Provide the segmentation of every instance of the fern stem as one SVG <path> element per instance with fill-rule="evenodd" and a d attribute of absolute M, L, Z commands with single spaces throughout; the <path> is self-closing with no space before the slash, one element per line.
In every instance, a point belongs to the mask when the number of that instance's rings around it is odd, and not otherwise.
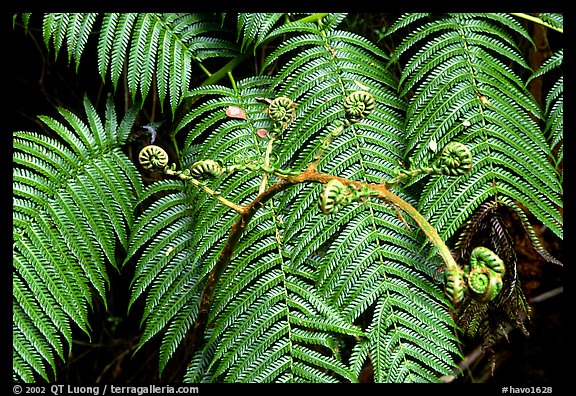
<path fill-rule="evenodd" d="M 561 33 L 563 33 L 563 28 L 556 27 L 551 25 L 539 18 L 525 13 L 512 13 L 510 14 L 536 23 L 544 26 L 548 28 L 552 29 Z"/>
<path fill-rule="evenodd" d="M 270 165 L 270 155 L 272 151 L 273 145 L 275 138 L 271 137 L 268 143 L 264 159 L 264 166 L 267 170 L 268 169 Z M 259 190 L 259 194 L 263 192 L 265 189 L 267 184 L 268 178 L 268 173 L 264 172 L 261 182 Z"/>
<path fill-rule="evenodd" d="M 198 62 L 198 66 L 203 70 L 205 74 L 209 77 L 213 74 L 211 73 L 210 73 L 202 63 Z"/>
<path fill-rule="evenodd" d="M 179 162 L 179 166 L 182 167 L 182 156 L 180 155 L 180 151 L 178 145 L 175 134 L 173 133 L 174 134 L 170 134 L 173 147 L 174 147 L 175 155 Z"/>
<path fill-rule="evenodd" d="M 275 183 L 257 196 L 252 203 L 242 208 L 241 215 L 239 219 L 235 221 L 231 228 L 226 242 L 212 270 L 207 278 L 201 298 L 199 311 L 194 328 L 193 340 L 193 344 L 200 343 L 204 338 L 205 329 L 208 324 L 208 317 L 213 298 L 215 287 L 222 274 L 230 262 L 237 246 L 244 231 L 259 208 L 263 207 L 266 202 L 278 193 L 294 184 L 286 180 L 281 180 Z M 196 350 L 197 345 L 192 345 L 192 350 Z"/>
<path fill-rule="evenodd" d="M 433 226 L 429 223 L 425 217 L 421 214 L 409 203 L 405 201 L 385 188 L 381 188 L 378 192 L 382 194 L 383 198 L 392 202 L 407 213 L 414 219 L 430 241 L 436 248 L 439 254 L 443 258 L 445 265 L 446 263 L 447 270 L 455 270 L 459 268 L 452 255 L 449 249 Z"/>
<path fill-rule="evenodd" d="M 230 81 L 235 92 L 238 92 L 238 89 L 234 77 L 233 79 L 232 71 L 230 70 L 228 70 L 227 73 L 226 73 Z"/>
<path fill-rule="evenodd" d="M 176 171 L 168 168 L 164 170 L 165 175 L 166 174 L 175 176 L 192 184 L 196 187 L 201 189 L 220 202 L 234 210 L 240 214 L 245 214 L 245 207 L 238 205 L 222 196 L 219 191 L 214 190 L 208 187 L 199 181 L 185 174 L 180 171 Z"/>
<path fill-rule="evenodd" d="M 305 22 L 314 22 L 319 20 L 328 15 L 330 15 L 327 13 L 316 13 L 311 15 L 300 19 L 294 22 L 300 22 L 304 23 Z"/>
<path fill-rule="evenodd" d="M 231 260 L 242 235 L 256 212 L 277 194 L 297 184 L 308 182 L 327 184 L 330 180 L 338 180 L 346 185 L 352 184 L 358 188 L 367 187 L 379 194 L 375 197 L 391 202 L 411 216 L 420 227 L 431 242 L 437 249 L 444 261 L 449 272 L 459 269 L 450 251 L 432 225 L 410 204 L 387 189 L 385 184 L 370 184 L 351 180 L 337 176 L 316 172 L 317 163 L 313 162 L 300 175 L 287 175 L 277 174 L 280 180 L 259 193 L 251 203 L 243 207 L 234 204 L 221 197 L 194 179 L 189 179 L 193 184 L 201 188 L 228 206 L 234 209 L 241 215 L 239 219 L 235 221 L 228 235 L 228 239 L 221 252 L 218 259 L 208 277 L 201 297 L 199 313 L 197 318 L 193 337 L 194 343 L 204 339 L 204 334 L 207 324 L 207 320 L 216 285 Z M 194 351 L 198 345 L 193 345 Z"/>
<path fill-rule="evenodd" d="M 316 172 L 316 168 L 313 162 L 307 170 L 297 176 L 287 176 L 282 179 L 294 184 L 309 182 L 314 182 L 326 184 L 331 180 L 337 180 L 346 185 L 353 184 L 359 191 L 362 187 L 366 187 L 379 193 L 375 197 L 392 203 L 410 215 L 419 226 L 433 245 L 434 245 L 443 259 L 448 270 L 455 270 L 459 268 L 452 255 L 449 249 L 433 226 L 428 222 L 426 218 L 415 209 L 412 205 L 393 193 L 383 184 L 372 184 L 355 181 L 340 177 Z"/>
<path fill-rule="evenodd" d="M 249 54 L 240 54 L 233 59 L 225 65 L 220 69 L 213 73 L 209 75 L 209 77 L 198 86 L 205 86 L 209 85 L 214 84 L 220 80 L 235 68 L 239 64 L 247 58 Z"/>

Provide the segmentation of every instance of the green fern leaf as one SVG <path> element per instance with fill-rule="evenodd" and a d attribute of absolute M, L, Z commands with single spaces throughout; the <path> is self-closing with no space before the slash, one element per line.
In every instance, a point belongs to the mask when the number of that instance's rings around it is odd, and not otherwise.
<path fill-rule="evenodd" d="M 545 133 L 549 142 L 550 147 L 556 154 L 554 155 L 556 167 L 559 167 L 563 160 L 563 77 L 560 77 L 552 89 L 546 97 L 547 119 Z M 560 174 L 559 181 L 562 182 L 562 174 Z"/>
<path fill-rule="evenodd" d="M 457 14 L 431 19 L 408 35 L 400 47 L 400 54 L 406 54 L 421 40 L 431 38 L 422 49 L 411 54 L 401 77 L 402 93 L 409 96 L 407 119 L 408 146 L 406 152 L 415 164 L 431 161 L 435 153 L 428 146 L 433 140 L 440 148 L 453 139 L 465 143 L 472 149 L 475 165 L 470 173 L 457 179 L 435 176 L 430 178 L 419 200 L 418 208 L 440 232 L 441 238 L 448 239 L 487 197 L 502 195 L 512 198 L 524 205 L 558 235 L 562 236 L 561 201 L 561 187 L 557 173 L 548 160 L 552 152 L 530 114 L 542 117 L 542 112 L 525 88 L 524 84 L 505 62 L 513 62 L 518 69 L 527 67 L 513 41 L 509 30 L 527 36 L 517 22 L 508 24 L 511 16 L 496 14 Z M 405 27 L 410 23 L 397 22 Z"/>
<path fill-rule="evenodd" d="M 549 143 L 550 147 L 555 153 L 555 164 L 558 168 L 563 159 L 563 76 L 560 76 L 556 81 L 546 96 L 545 108 L 546 118 L 546 124 L 544 129 L 544 133 Z M 544 63 L 527 81 L 527 85 L 531 81 L 546 74 L 550 74 L 561 68 L 563 61 L 563 48 L 556 52 L 548 59 Z M 562 175 L 560 175 L 560 181 L 562 181 Z"/>
<path fill-rule="evenodd" d="M 106 306 L 106 289 L 109 283 L 105 258 L 114 266 L 116 259 L 116 240 L 126 246 L 128 229 L 132 221 L 132 206 L 142 186 L 134 168 L 119 150 L 116 139 L 126 131 L 109 130 L 110 135 L 106 135 L 104 124 L 98 117 L 92 104 L 86 99 L 84 103 L 88 124 L 66 109 L 60 109 L 60 114 L 72 129 L 49 117 L 40 117 L 58 138 L 50 138 L 31 132 L 14 132 L 13 204 L 14 232 L 13 256 L 14 314 L 15 321 L 14 336 L 15 376 L 26 381 L 33 381 L 35 372 L 47 380 L 55 376 L 57 363 L 55 354 L 63 360 L 66 356 L 63 347 L 64 339 L 70 348 L 72 344 L 71 323 L 75 324 L 90 337 L 88 313 L 93 301 L 92 290 L 96 291 Z M 113 114 L 112 105 L 109 101 L 107 114 Z M 121 123 L 122 127 L 130 129 L 132 124 Z M 47 375 L 46 367 L 52 368 L 52 376 Z M 117 124 L 107 119 L 106 125 Z M 133 120 L 134 114 L 130 113 L 127 118 Z"/>
<path fill-rule="evenodd" d="M 236 81 L 229 72 L 232 87 L 205 85 L 187 91 L 187 71 L 177 68 L 193 46 L 171 43 L 170 35 L 179 35 L 179 28 L 159 31 L 156 70 L 159 92 L 169 92 L 173 108 L 183 99 L 195 98 L 195 106 L 184 115 L 174 131 L 184 143 L 180 158 L 174 160 L 185 169 L 201 158 L 219 162 L 227 171 L 201 183 L 216 192 L 210 194 L 179 182 L 160 181 L 149 185 L 140 203 L 144 204 L 129 237 L 127 262 L 137 260 L 129 306 L 144 298 L 140 347 L 162 333 L 159 368 L 162 373 L 179 348 L 186 347 L 186 334 L 193 331 L 195 352 L 184 379 L 193 382 L 356 382 L 366 365 L 372 365 L 376 382 L 439 382 L 441 376 L 452 372 L 459 351 L 449 304 L 434 275 L 441 264 L 413 219 L 404 219 L 394 205 L 370 199 L 344 208 L 336 215 L 323 215 L 317 209 L 322 186 L 302 183 L 283 190 L 259 208 L 247 224 L 238 222 L 238 214 L 217 200 L 224 197 L 238 205 L 250 204 L 277 177 L 248 169 L 230 171 L 243 162 L 261 161 L 269 149 L 267 135 L 273 128 L 265 103 L 283 95 L 296 103 L 295 116 L 272 146 L 273 159 L 284 169 L 301 171 L 318 158 L 317 171 L 375 185 L 394 177 L 394 168 L 433 162 L 439 148 L 456 139 L 471 148 L 475 164 L 468 174 L 458 177 L 422 176 L 408 186 L 396 185 L 393 193 L 422 211 L 445 240 L 452 236 L 487 198 L 495 197 L 516 211 L 523 206 L 561 236 L 561 177 L 548 160 L 559 141 L 561 86 L 554 86 L 544 112 L 528 93 L 521 75 L 529 69 L 515 43 L 516 34 L 531 41 L 523 26 L 507 14 L 405 15 L 390 28 L 389 35 L 412 28 L 391 58 L 371 41 L 338 27 L 347 15 L 334 14 L 277 25 L 280 14 L 241 14 L 237 20 L 237 36 L 242 50 L 276 39 L 279 43 L 266 58 L 261 76 Z M 368 91 L 377 103 L 370 116 L 349 126 L 327 146 L 334 124 L 345 117 L 343 104 L 350 91 Z M 137 18 L 139 35 L 131 35 L 132 63 L 154 68 L 141 62 L 153 34 L 153 24 Z M 388 68 L 395 61 L 403 70 L 397 83 Z M 132 90 L 148 85 L 133 74 Z M 532 117 L 548 121 L 544 135 Z M 243 117 L 230 117 L 228 109 L 242 109 Z M 352 355 L 340 353 L 342 345 L 352 346 Z M 75 146 L 85 146 L 84 139 L 69 139 Z M 183 17 L 182 26 L 194 22 Z"/>
<path fill-rule="evenodd" d="M 257 47 L 261 45 L 267 38 L 267 35 L 282 16 L 282 13 L 242 13 L 238 15 L 237 29 L 238 31 L 238 38 L 242 37 L 241 51 L 245 51 L 246 47 L 252 45 L 255 51 Z"/>
<path fill-rule="evenodd" d="M 55 55 L 57 56 L 63 44 L 66 43 L 68 47 L 68 62 L 74 59 L 76 66 L 76 71 L 78 71 L 81 56 L 84 50 L 94 23 L 97 17 L 96 13 L 86 13 L 84 14 L 75 13 L 71 14 L 46 14 L 44 20 L 44 40 L 47 47 L 52 40 L 55 50 Z"/>
<path fill-rule="evenodd" d="M 190 85 L 193 62 L 200 65 L 204 60 L 215 57 L 232 57 L 237 55 L 235 46 L 225 39 L 214 37 L 215 32 L 223 32 L 222 26 L 211 15 L 195 14 L 129 13 L 109 13 L 102 16 L 97 47 L 98 69 L 102 79 L 109 73 L 113 86 L 117 88 L 120 79 L 125 69 L 129 92 L 134 100 L 139 93 L 142 103 L 148 95 L 155 79 L 161 106 L 167 97 L 173 112 Z M 98 17 L 96 13 L 46 14 L 44 18 L 43 33 L 45 44 L 49 49 L 52 42 L 56 57 L 63 46 L 67 47 L 69 61 L 74 58 L 78 70 L 81 56 Z"/>
<path fill-rule="evenodd" d="M 295 269 L 319 249 L 326 252 L 325 258 L 317 263 L 315 281 L 320 292 L 333 305 L 339 308 L 349 321 L 355 320 L 381 299 L 389 301 L 397 318 L 368 336 L 367 348 L 372 348 L 391 332 L 409 324 L 401 318 L 406 310 L 415 316 L 422 313 L 413 311 L 415 304 L 400 304 L 405 298 L 406 290 L 416 288 L 430 300 L 418 307 L 426 314 L 410 321 L 419 333 L 432 334 L 430 329 L 444 329 L 432 342 L 436 350 L 432 359 L 424 349 L 404 361 L 406 371 L 415 374 L 431 366 L 429 373 L 450 371 L 450 364 L 444 357 L 457 351 L 450 330 L 453 323 L 443 306 L 443 295 L 430 278 L 432 266 L 422 257 L 413 254 L 419 244 L 418 239 L 411 236 L 392 209 L 382 204 L 371 202 L 341 211 L 336 218 L 327 218 L 318 214 L 316 204 L 319 191 L 314 187 L 302 187 L 286 194 L 284 202 L 289 205 L 291 214 L 285 222 L 287 238 L 294 250 L 293 259 Z M 329 29 L 312 34 L 314 28 L 307 26 L 306 41 L 297 35 L 285 41 L 271 57 L 268 63 L 287 52 L 299 50 L 299 54 L 279 72 L 277 82 L 283 93 L 297 97 L 298 109 L 308 116 L 295 120 L 294 149 L 287 152 L 292 155 L 291 162 L 305 164 L 311 161 L 314 150 L 307 147 L 319 146 L 326 126 L 338 115 L 342 116 L 341 106 L 347 93 L 364 87 L 375 97 L 378 104 L 371 115 L 332 143 L 330 149 L 320 161 L 319 168 L 326 172 L 362 181 L 376 183 L 391 176 L 390 171 L 402 160 L 403 121 L 400 115 L 405 106 L 395 97 L 396 84 L 386 70 L 380 67 L 387 59 L 387 55 L 365 40 L 347 32 Z M 400 336 L 397 343 L 388 352 L 371 358 L 379 381 L 391 381 L 395 379 L 385 375 L 400 350 L 414 342 L 407 336 Z M 354 363 L 357 372 L 365 361 L 361 359 Z M 432 364 L 433 359 L 444 359 L 442 364 Z M 398 288 L 402 279 L 409 281 Z M 319 114 L 331 114 L 326 119 Z M 301 131 L 308 131 L 303 137 Z M 379 320 L 375 315 L 373 322 Z"/>

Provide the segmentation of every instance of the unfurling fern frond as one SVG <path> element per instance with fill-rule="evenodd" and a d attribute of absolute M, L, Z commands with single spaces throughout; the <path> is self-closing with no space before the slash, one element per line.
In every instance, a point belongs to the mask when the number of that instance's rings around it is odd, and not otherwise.
<path fill-rule="evenodd" d="M 494 345 L 506 336 L 507 329 L 511 326 L 519 329 L 525 334 L 529 334 L 524 322 L 530 319 L 531 309 L 523 292 L 517 269 L 517 259 L 511 234 L 501 215 L 504 211 L 515 211 L 521 216 L 526 216 L 515 204 L 504 198 L 503 202 L 487 201 L 478 208 L 468 221 L 455 246 L 454 253 L 456 257 L 466 260 L 474 246 L 491 246 L 503 261 L 505 266 L 502 291 L 493 304 L 487 304 L 471 299 L 465 300 L 459 309 L 456 321 L 463 334 L 473 338 L 481 337 L 483 350 L 490 358 L 493 371 L 495 362 Z M 528 225 L 526 232 L 533 231 Z"/>
<path fill-rule="evenodd" d="M 193 64 L 200 65 L 204 60 L 214 57 L 234 57 L 237 53 L 234 45 L 222 37 L 223 28 L 214 16 L 199 14 L 127 13 L 109 13 L 103 15 L 98 33 L 98 69 L 103 80 L 109 72 L 113 86 L 117 87 L 122 71 L 126 69 L 129 92 L 134 99 L 139 92 L 143 100 L 147 97 L 155 79 L 161 106 L 167 97 L 173 112 L 190 85 Z M 44 41 L 48 47 L 51 41 L 57 54 L 65 43 L 69 59 L 74 59 L 78 68 L 81 55 L 84 51 L 86 43 L 97 19 L 97 14 L 46 14 L 44 18 Z"/>
<path fill-rule="evenodd" d="M 139 219 L 130 252 L 145 249 L 139 261 L 133 299 L 147 292 L 145 341 L 166 327 L 161 353 L 161 371 L 199 315 L 198 294 L 217 270 L 205 335 L 186 377 L 188 381 L 257 382 L 312 382 L 357 381 L 358 369 L 367 363 L 368 353 L 358 353 L 352 361 L 340 355 L 340 343 L 368 338 L 363 350 L 378 358 L 373 360 L 378 380 L 437 381 L 439 374 L 451 371 L 450 355 L 457 353 L 456 341 L 442 291 L 432 282 L 433 264 L 417 253 L 422 241 L 406 228 L 394 208 L 377 202 L 346 206 L 337 217 L 323 215 L 317 208 L 318 186 L 296 185 L 266 203 L 251 219 L 228 262 L 220 268 L 230 229 L 241 227 L 234 213 L 202 190 L 185 190 L 163 197 Z M 400 112 L 404 105 L 393 95 L 394 81 L 384 67 L 385 54 L 367 40 L 336 28 L 341 15 L 327 17 L 321 24 L 298 22 L 270 33 L 291 35 L 267 60 L 269 65 L 290 52 L 299 53 L 275 76 L 236 81 L 233 89 L 220 86 L 200 87 L 188 93 L 204 98 L 182 121 L 175 132 L 187 131 L 184 152 L 202 142 L 195 158 L 217 162 L 221 169 L 245 171 L 224 171 L 205 183 L 221 197 L 247 205 L 273 182 L 265 175 L 256 173 L 248 164 L 273 156 L 275 167 L 299 171 L 316 159 L 322 171 L 376 183 L 388 178 L 402 154 Z M 383 311 L 374 316 L 368 334 L 353 323 L 378 303 Z M 226 110 L 232 107 L 242 109 L 242 118 L 231 117 Z M 186 212 L 173 205 L 186 199 L 190 206 Z M 272 105 L 277 99 L 283 110 L 281 117 Z M 281 140 L 270 133 L 281 124 Z M 193 164 L 182 164 L 191 177 Z M 419 333 L 433 343 L 418 342 Z M 396 377 L 392 374 L 399 366 L 403 373 Z M 184 229 L 186 237 L 175 243 Z"/>
<path fill-rule="evenodd" d="M 358 368 L 366 364 L 367 354 L 359 352 L 351 362 L 339 355 L 337 345 L 352 336 L 362 337 L 363 333 L 352 323 L 377 303 L 382 309 L 373 318 L 365 351 L 371 351 L 378 380 L 433 381 L 452 368 L 448 355 L 457 353 L 454 336 L 450 329 L 453 323 L 445 307 L 443 294 L 431 279 L 433 265 L 416 253 L 421 241 L 405 228 L 394 209 L 377 202 L 348 206 L 335 217 L 322 215 L 317 208 L 318 186 L 298 185 L 288 190 L 260 211 L 250 224 L 230 264 L 226 267 L 216 288 L 210 314 L 211 330 L 206 333 L 206 343 L 193 360 L 202 364 L 203 371 L 191 366 L 187 379 L 193 381 L 354 381 Z M 190 92 L 218 94 L 220 98 L 207 100 L 186 116 L 180 128 L 192 126 L 186 142 L 190 144 L 207 129 L 212 132 L 198 155 L 225 163 L 239 156 L 262 156 L 265 141 L 258 143 L 257 128 L 269 128 L 264 106 L 258 104 L 257 96 L 268 98 L 287 97 L 296 103 L 296 111 L 277 146 L 277 162 L 296 171 L 303 169 L 316 158 L 322 171 L 368 182 L 379 182 L 390 176 L 402 153 L 401 112 L 404 106 L 393 94 L 394 81 L 382 65 L 387 56 L 367 40 L 336 28 L 342 15 L 328 16 L 321 24 L 296 22 L 274 30 L 270 35 L 287 34 L 289 38 L 266 60 L 269 65 L 290 54 L 291 58 L 274 78 L 261 81 L 276 89 L 261 94 L 255 88 L 235 91 L 215 86 Z M 227 188 L 227 180 L 234 184 L 237 201 L 256 193 L 257 181 L 239 176 L 215 179 L 213 186 L 229 197 L 234 190 Z M 213 200 L 200 199 L 197 204 L 207 224 L 196 230 L 207 241 L 213 240 L 211 233 L 227 224 L 228 216 L 216 223 L 217 207 Z M 361 110 L 350 117 L 345 130 L 337 121 L 346 119 L 346 108 L 355 106 L 346 99 L 359 90 L 368 92 L 377 102 L 367 111 Z M 246 110 L 247 120 L 227 119 L 223 110 L 228 106 L 238 106 Z M 213 263 L 217 261 L 216 251 L 199 249 Z M 389 370 L 395 361 L 403 372 L 396 377 Z M 423 334 L 433 343 L 417 342 L 416 334 Z M 379 348 L 388 337 L 386 351 Z M 334 140 L 326 146 L 327 136 L 334 136 Z"/>
<path fill-rule="evenodd" d="M 128 231 L 134 220 L 132 207 L 142 188 L 141 180 L 134 166 L 118 147 L 125 141 L 134 121 L 135 112 L 129 112 L 119 125 L 112 102 L 108 103 L 105 121 L 100 119 L 91 103 L 84 99 L 87 124 L 65 108 L 58 110 L 70 127 L 50 117 L 40 118 L 58 138 L 50 138 L 31 132 L 14 132 L 13 207 L 13 284 L 14 288 L 13 311 L 13 359 L 15 376 L 22 380 L 33 382 L 37 374 L 48 380 L 56 375 L 57 357 L 64 359 L 67 353 L 63 342 L 72 347 L 72 326 L 76 325 L 90 337 L 89 309 L 93 304 L 93 290 L 107 305 L 106 290 L 108 286 L 107 261 L 117 268 L 116 257 L 117 242 L 126 249 L 128 242 Z"/>
<path fill-rule="evenodd" d="M 131 243 L 130 256 L 143 247 L 143 252 L 139 257 L 131 302 L 146 292 L 148 301 L 144 314 L 144 334 L 141 341 L 141 346 L 154 335 L 167 327 L 160 353 L 160 372 L 164 369 L 166 363 L 180 345 L 196 319 L 200 297 L 208 274 L 216 263 L 234 219 L 229 209 L 199 189 L 188 188 L 179 182 L 150 185 L 150 196 L 163 189 L 174 190 L 157 201 L 139 217 Z M 210 160 L 226 166 L 234 163 L 237 157 L 256 158 L 265 152 L 265 141 L 257 136 L 256 129 L 269 127 L 269 118 L 265 112 L 266 105 L 257 101 L 256 97 L 265 96 L 266 78 L 237 82 L 238 92 L 224 87 L 209 86 L 192 90 L 189 95 L 217 96 L 215 99 L 207 99 L 186 116 L 179 127 L 184 129 L 190 122 L 196 128 L 188 134 L 183 156 L 188 159 L 186 152 L 197 149 L 194 140 L 205 131 L 212 131 L 206 143 L 201 146 L 194 157 L 201 160 L 183 164 L 191 176 L 201 178 L 197 173 L 201 162 Z M 222 195 L 236 202 L 245 202 L 255 196 L 258 190 L 258 180 L 250 173 L 234 177 L 228 173 L 222 173 L 207 182 Z M 228 117 L 225 110 L 230 106 L 242 108 L 246 115 L 246 120 Z"/>
<path fill-rule="evenodd" d="M 390 371 L 397 356 L 406 372 L 405 380 L 432 379 L 435 373 L 448 371 L 451 363 L 443 357 L 456 351 L 448 313 L 442 307 L 443 296 L 430 279 L 426 260 L 416 254 L 418 242 L 402 223 L 394 209 L 375 201 L 343 208 L 337 215 L 325 216 L 318 211 L 317 202 L 320 191 L 315 185 L 298 185 L 285 192 L 275 204 L 282 215 L 281 248 L 284 270 L 318 293 L 324 303 L 337 309 L 347 323 L 352 323 L 380 300 L 386 309 L 387 319 L 374 315 L 371 329 L 366 347 L 373 354 L 382 340 L 397 329 L 402 329 L 388 346 L 388 352 L 372 359 L 378 381 L 391 381 Z M 294 169 L 304 169 L 315 157 L 319 159 L 318 168 L 325 172 L 365 182 L 379 182 L 389 177 L 402 154 L 401 112 L 404 104 L 394 97 L 394 80 L 384 67 L 386 55 L 366 39 L 336 28 L 343 15 L 330 15 L 318 23 L 293 22 L 274 30 L 271 35 L 287 34 L 287 38 L 265 62 L 269 65 L 289 58 L 272 81 L 276 94 L 291 98 L 296 104 L 296 117 L 285 132 L 278 155 L 281 162 Z M 287 361 L 277 380 L 286 379 L 293 381 L 310 380 L 299 367 L 315 370 L 312 355 L 284 356 Z M 376 104 L 366 113 L 362 110 L 349 119 L 354 122 L 340 132 L 338 120 L 346 120 L 346 107 L 355 107 L 348 101 L 351 93 L 365 90 L 375 99 Z M 433 348 L 412 347 L 414 340 L 409 337 L 415 331 L 435 340 Z M 341 361 L 351 367 L 365 365 L 367 355 L 359 354 L 356 361 Z M 333 329 L 321 337 L 342 337 Z M 431 364 L 435 367 L 426 374 L 415 374 Z M 326 138 L 333 133 L 335 139 L 325 147 Z M 289 299 L 302 299 L 298 295 L 289 293 Z M 335 355 L 324 349 L 325 359 Z M 417 303 L 408 304 L 407 299 Z"/>
<path fill-rule="evenodd" d="M 386 31 L 388 41 L 376 43 L 352 31 L 362 19 L 341 14 L 248 13 L 244 14 L 82 13 L 47 13 L 42 18 L 45 47 L 79 66 L 87 49 L 94 48 L 98 74 L 135 105 L 119 124 L 111 99 L 102 120 L 89 100 L 84 101 L 85 117 L 60 108 L 65 123 L 43 116 L 49 137 L 29 132 L 14 132 L 13 231 L 13 373 L 14 381 L 57 380 L 60 361 L 66 359 L 78 330 L 90 336 L 92 306 L 101 301 L 107 309 L 108 267 L 134 265 L 127 308 L 140 314 L 141 337 L 134 350 L 140 354 L 154 337 L 160 340 L 158 367 L 162 376 L 180 355 L 191 357 L 183 380 L 190 382 L 358 382 L 367 379 L 376 382 L 438 382 L 453 371 L 460 352 L 457 327 L 467 335 L 482 335 L 485 348 L 493 348 L 506 324 L 512 324 L 526 332 L 521 316 L 530 312 L 516 270 L 514 247 L 498 211 L 516 212 L 537 252 L 550 262 L 561 263 L 545 251 L 529 221 L 529 213 L 562 238 L 563 86 L 561 48 L 538 71 L 531 71 L 520 49 L 533 40 L 516 18 L 525 18 L 562 33 L 562 14 L 406 14 L 386 29 L 362 28 L 376 34 Z M 128 138 L 138 110 L 151 101 L 163 111 L 168 101 L 173 120 L 159 134 L 148 124 Z M 555 73 L 543 107 L 526 90 L 531 79 Z M 119 148 L 127 143 L 138 145 L 143 133 L 151 133 L 149 146 L 126 148 L 136 156 L 142 176 Z M 236 68 L 251 55 L 254 61 L 246 68 Z M 28 30 L 30 14 L 22 14 L 22 23 Z M 452 253 L 447 246 L 449 238 L 457 242 Z M 256 69 L 256 76 L 234 78 Z M 156 180 L 144 187 L 142 181 L 150 176 Z M 219 82 L 226 75 L 230 84 Z"/>
<path fill-rule="evenodd" d="M 397 59 L 406 59 L 400 83 L 400 92 L 409 99 L 406 128 L 408 136 L 407 152 L 415 164 L 428 161 L 435 153 L 429 148 L 432 141 L 440 147 L 453 140 L 466 144 L 472 150 L 474 165 L 469 173 L 458 178 L 431 176 L 419 200 L 418 208 L 440 232 L 441 238 L 449 238 L 488 197 L 508 197 L 519 202 L 558 235 L 562 237 L 561 192 L 561 177 L 550 163 L 551 149 L 532 116 L 542 118 L 543 113 L 526 89 L 516 70 L 528 68 L 512 38 L 513 33 L 530 40 L 522 26 L 511 16 L 500 14 L 456 14 L 432 17 L 409 34 L 397 50 Z M 407 15 L 397 23 L 403 26 L 411 25 L 401 21 L 412 18 Z"/>

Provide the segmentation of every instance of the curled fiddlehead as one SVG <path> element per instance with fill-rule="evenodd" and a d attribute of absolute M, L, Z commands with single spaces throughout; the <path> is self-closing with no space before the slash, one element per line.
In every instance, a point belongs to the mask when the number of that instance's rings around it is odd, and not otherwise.
<path fill-rule="evenodd" d="M 505 266 L 503 260 L 488 248 L 480 246 L 475 248 L 472 252 L 469 263 L 463 269 L 459 268 L 450 268 L 445 271 L 446 282 L 445 291 L 447 296 L 451 299 L 453 303 L 457 303 L 461 301 L 467 291 L 472 298 L 481 303 L 487 303 L 495 299 L 499 294 L 502 289 L 505 270 Z"/>
<path fill-rule="evenodd" d="M 282 127 L 286 127 L 295 118 L 296 110 L 296 106 L 294 102 L 290 99 L 286 97 L 278 97 L 270 102 L 268 109 L 268 113 L 271 119 L 275 121 L 279 121 L 281 123 Z"/>
<path fill-rule="evenodd" d="M 330 214 L 337 213 L 340 209 L 345 193 L 347 189 L 345 185 L 336 179 L 331 179 L 325 186 L 323 192 L 320 196 L 319 201 L 319 206 L 323 214 Z"/>
<path fill-rule="evenodd" d="M 158 146 L 154 145 L 148 145 L 141 150 L 138 157 L 140 164 L 146 169 L 161 169 L 165 167 L 168 163 L 168 155 L 165 150 Z"/>
<path fill-rule="evenodd" d="M 499 294 L 502 289 L 503 281 L 503 276 L 505 272 L 505 267 L 503 261 L 492 251 L 484 247 L 477 247 L 472 252 L 469 264 L 465 267 L 464 271 L 467 277 L 468 286 L 472 297 L 478 301 L 483 302 L 487 302 L 491 301 Z"/>
<path fill-rule="evenodd" d="M 344 105 L 345 114 L 347 119 L 351 122 L 357 122 L 366 117 L 374 110 L 375 102 L 374 97 L 369 93 L 365 91 L 355 91 L 350 94 L 345 98 Z"/>
<path fill-rule="evenodd" d="M 464 279 L 464 272 L 459 268 L 454 269 L 447 269 L 445 273 L 446 280 L 445 287 L 445 293 L 452 301 L 455 304 L 461 301 L 464 297 L 467 288 L 466 287 Z"/>
<path fill-rule="evenodd" d="M 204 179 L 208 177 L 216 177 L 222 174 L 224 170 L 220 164 L 214 160 L 206 159 L 207 160 L 198 161 L 193 164 L 189 167 L 189 175 L 196 179 Z"/>
<path fill-rule="evenodd" d="M 449 176 L 460 176 L 468 172 L 472 167 L 472 156 L 471 152 L 466 145 L 458 142 L 449 142 L 443 149 L 439 157 L 432 165 L 424 164 L 420 164 L 415 166 L 410 163 L 409 169 L 394 169 L 395 178 L 386 184 L 388 188 L 392 187 L 403 181 L 417 176 L 423 174 L 439 174 Z"/>
<path fill-rule="evenodd" d="M 327 127 L 328 134 L 322 142 L 321 147 L 314 159 L 318 161 L 328 147 L 336 137 L 343 133 L 346 128 L 366 117 L 375 109 L 375 99 L 371 94 L 365 91 L 354 91 L 347 96 L 344 101 L 344 109 L 346 118 L 342 120 L 336 120 L 329 124 Z"/>
<path fill-rule="evenodd" d="M 458 142 L 450 142 L 443 149 L 438 163 L 433 166 L 434 170 L 438 173 L 450 176 L 459 176 L 468 172 L 472 166 L 472 156 L 471 152 L 466 145 Z"/>
<path fill-rule="evenodd" d="M 378 195 L 378 192 L 373 190 L 366 186 L 358 187 L 353 184 L 344 185 L 343 183 L 336 179 L 331 179 L 325 186 L 322 194 L 320 195 L 318 204 L 323 214 L 333 214 L 338 212 L 342 206 L 345 206 L 357 201 L 363 201 L 368 197 L 375 195 Z"/>

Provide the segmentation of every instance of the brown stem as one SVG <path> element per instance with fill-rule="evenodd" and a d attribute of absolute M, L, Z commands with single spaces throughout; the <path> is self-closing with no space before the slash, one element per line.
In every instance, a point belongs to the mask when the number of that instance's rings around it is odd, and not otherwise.
<path fill-rule="evenodd" d="M 222 250 L 214 267 L 208 276 L 206 282 L 201 298 L 199 312 L 194 329 L 194 333 L 192 339 L 192 350 L 196 350 L 196 346 L 202 343 L 206 327 L 208 324 L 208 317 L 214 291 L 218 280 L 231 260 L 235 249 L 240 239 L 242 234 L 259 208 L 263 207 L 268 200 L 278 193 L 284 190 L 294 184 L 286 180 L 281 180 L 267 188 L 256 197 L 253 202 L 248 205 L 243 207 L 239 219 L 235 221 L 230 230 L 227 242 Z"/>
<path fill-rule="evenodd" d="M 390 191 L 385 184 L 376 184 L 359 182 L 337 176 L 316 172 L 317 162 L 315 161 L 309 165 L 307 169 L 299 175 L 293 176 L 276 175 L 281 179 L 258 194 L 252 202 L 238 210 L 240 216 L 233 225 L 229 233 L 228 239 L 214 267 L 208 276 L 201 298 L 199 312 L 193 332 L 192 340 L 192 350 L 196 349 L 197 344 L 202 344 L 208 320 L 209 311 L 213 298 L 214 291 L 220 277 L 232 259 L 236 247 L 243 233 L 256 212 L 265 205 L 267 201 L 277 194 L 294 185 L 306 182 L 319 183 L 325 184 L 334 179 L 338 180 L 345 185 L 353 185 L 359 189 L 364 186 L 378 192 L 374 197 L 390 202 L 406 212 L 413 218 L 431 242 L 436 246 L 448 269 L 456 269 L 457 265 L 449 250 L 436 231 L 420 213 L 410 204 Z"/>

